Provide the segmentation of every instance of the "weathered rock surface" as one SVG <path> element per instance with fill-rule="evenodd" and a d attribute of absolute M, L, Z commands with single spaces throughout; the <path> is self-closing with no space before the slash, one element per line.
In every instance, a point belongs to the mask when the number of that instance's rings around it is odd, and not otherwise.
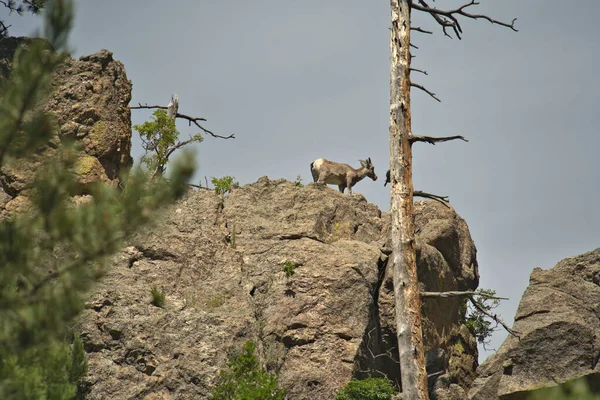
<path fill-rule="evenodd" d="M 248 340 L 257 341 L 259 357 L 268 370 L 278 374 L 280 385 L 288 390 L 288 399 L 329 399 L 353 377 L 387 371 L 391 379 L 399 379 L 393 338 L 388 337 L 394 329 L 389 318 L 391 300 L 385 292 L 386 276 L 389 217 L 359 195 L 350 196 L 328 188 L 296 187 L 292 182 L 263 178 L 256 183 L 237 188 L 224 200 L 211 191 L 194 192 L 166 211 L 155 227 L 137 235 L 115 259 L 112 268 L 92 296 L 78 325 L 89 357 L 89 373 L 85 379 L 86 399 L 176 399 L 207 398 L 229 353 Z M 419 202 L 417 222 L 421 255 L 430 254 L 428 259 L 420 257 L 419 268 L 427 278 L 427 289 L 473 289 L 477 282 L 476 252 L 465 224 L 453 211 L 438 202 Z M 458 353 L 456 343 L 474 339 L 458 325 L 458 308 L 450 301 L 428 306 L 428 343 L 430 368 L 442 371 L 444 378 L 436 383 L 440 399 L 465 399 L 464 386 L 470 381 L 456 371 L 473 373 L 477 357 L 476 347 L 465 347 Z M 150 305 L 151 286 L 157 286 L 167 293 L 164 309 Z M 282 269 L 286 262 L 294 263 L 296 273 L 288 279 Z M 444 277 L 439 285 L 437 274 Z M 454 323 L 448 315 L 454 312 Z"/>
<path fill-rule="evenodd" d="M 564 259 L 551 269 L 545 270 L 535 268 L 530 277 L 530 283 L 522 298 L 515 317 L 514 329 L 520 333 L 520 339 L 509 336 L 495 354 L 478 368 L 477 377 L 468 395 L 473 400 L 514 399 L 520 398 L 519 393 L 546 386 L 552 386 L 576 378 L 599 372 L 598 361 L 600 357 L 600 339 L 597 334 L 600 330 L 600 248 L 593 251 L 574 257 Z"/>
<path fill-rule="evenodd" d="M 131 142 L 131 124 L 128 104 L 131 98 L 131 82 L 127 79 L 124 67 L 121 62 L 115 61 L 109 51 L 103 50 L 95 54 L 82 57 L 78 60 L 68 58 L 56 71 L 53 78 L 53 92 L 41 107 L 46 111 L 56 116 L 58 126 L 60 130 L 52 140 L 49 146 L 25 158 L 17 159 L 3 166 L 0 172 L 0 184 L 6 194 L 13 198 L 6 206 L 14 202 L 13 210 L 27 203 L 27 186 L 33 179 L 46 158 L 55 154 L 57 145 L 63 140 L 72 140 L 79 144 L 84 154 L 76 164 L 75 173 L 80 184 L 80 194 L 85 194 L 89 183 L 97 181 L 116 182 L 120 171 L 133 163 L 130 156 Z M 13 55 L 18 45 L 32 39 L 22 38 L 8 38 L 0 41 L 0 74 L 5 77 L 9 74 Z"/>

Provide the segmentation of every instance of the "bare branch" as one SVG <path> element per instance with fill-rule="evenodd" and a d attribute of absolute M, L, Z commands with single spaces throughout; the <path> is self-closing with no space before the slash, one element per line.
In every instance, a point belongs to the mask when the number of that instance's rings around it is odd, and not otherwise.
<path fill-rule="evenodd" d="M 235 138 L 234 134 L 227 136 L 218 135 L 211 131 L 203 127 L 198 121 L 206 121 L 206 119 L 201 117 L 192 117 L 178 112 L 176 115 L 176 118 L 181 118 L 187 120 L 190 127 L 192 123 L 194 124 L 205 133 L 210 135 L 215 138 L 228 139 Z M 168 109 L 168 106 L 162 106 L 156 105 L 148 106 L 147 104 L 143 105 L 140 103 L 138 103 L 138 106 L 130 106 L 129 109 Z"/>
<path fill-rule="evenodd" d="M 428 74 L 426 71 L 419 69 L 411 67 L 410 70 L 410 71 L 419 72 L 425 75 L 429 75 Z"/>
<path fill-rule="evenodd" d="M 440 201 L 444 203 L 449 203 L 449 197 L 447 196 L 443 196 L 432 194 L 425 192 L 416 190 L 412 193 L 414 197 L 418 197 L 427 198 Z"/>
<path fill-rule="evenodd" d="M 482 293 L 471 291 L 449 291 L 445 292 L 421 292 L 421 298 L 445 298 L 456 297 L 479 296 L 487 299 L 502 300 L 509 300 L 509 298 L 498 297 L 484 293 Z"/>
<path fill-rule="evenodd" d="M 441 100 L 437 97 L 436 97 L 435 93 L 432 92 L 425 88 L 424 86 L 414 83 L 411 82 L 410 86 L 420 89 L 428 94 L 433 98 L 439 102 L 441 102 Z"/>
<path fill-rule="evenodd" d="M 426 30 L 420 27 L 411 27 L 411 31 L 414 31 L 426 34 L 433 34 L 433 32 L 431 31 Z"/>
<path fill-rule="evenodd" d="M 462 5 L 457 8 L 449 10 L 444 10 L 429 6 L 425 0 L 418 0 L 418 3 L 411 1 L 410 4 L 411 9 L 421 11 L 430 14 L 441 27 L 445 35 L 451 38 L 452 36 L 447 32 L 447 28 L 451 28 L 458 39 L 460 40 L 463 32 L 458 17 L 460 16 L 472 19 L 483 19 L 488 21 L 492 24 L 494 24 L 509 28 L 515 32 L 519 31 L 515 27 L 516 17 L 509 23 L 503 22 L 482 14 L 472 14 L 467 9 L 472 6 L 476 6 L 480 4 L 477 0 L 470 0 L 470 2 Z"/>
<path fill-rule="evenodd" d="M 174 145 L 170 147 L 164 157 L 166 159 L 168 159 L 171 154 L 176 150 L 196 140 L 197 139 L 191 138 L 187 140 L 182 142 L 181 141 Z"/>
<path fill-rule="evenodd" d="M 438 298 L 461 297 L 467 297 L 473 306 L 479 311 L 502 326 L 508 333 L 520 339 L 520 332 L 516 331 L 509 327 L 495 314 L 490 313 L 482 307 L 480 305 L 473 297 L 478 296 L 488 299 L 501 300 L 509 300 L 508 298 L 504 298 L 482 293 L 470 291 L 451 291 L 447 292 L 421 292 L 421 298 Z"/>
<path fill-rule="evenodd" d="M 467 142 L 468 142 L 468 140 L 462 136 L 458 135 L 457 136 L 441 137 L 423 136 L 411 135 L 410 139 L 409 140 L 411 144 L 415 143 L 416 142 L 425 142 L 434 145 L 439 142 L 444 142 L 454 140 L 461 140 Z"/>
<path fill-rule="evenodd" d="M 493 315 L 480 306 L 477 301 L 476 301 L 471 297 L 469 297 L 469 299 L 472 304 L 476 309 L 490 318 L 500 325 L 510 334 L 520 339 L 520 332 L 516 331 L 509 327 L 495 314 L 493 314 Z"/>
<path fill-rule="evenodd" d="M 415 45 L 411 43 L 410 44 L 410 46 L 413 48 L 418 49 L 420 48 Z"/>

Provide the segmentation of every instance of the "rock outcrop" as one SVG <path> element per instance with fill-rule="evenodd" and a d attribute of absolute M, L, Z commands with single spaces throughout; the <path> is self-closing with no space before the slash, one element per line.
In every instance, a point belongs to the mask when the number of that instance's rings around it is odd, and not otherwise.
<path fill-rule="evenodd" d="M 0 172 L 0 184 L 3 190 L 10 198 L 0 210 L 0 214 L 21 210 L 27 208 L 28 184 L 32 181 L 45 159 L 55 154 L 57 146 L 60 142 L 67 140 L 76 142 L 83 152 L 75 167 L 75 173 L 80 184 L 80 194 L 87 194 L 87 184 L 98 181 L 117 183 L 119 172 L 132 163 L 130 155 L 131 145 L 131 120 L 128 105 L 131 98 L 131 83 L 127 78 L 123 64 L 113 59 L 112 54 L 105 49 L 95 54 L 82 57 L 78 60 L 69 58 L 54 72 L 52 95 L 40 106 L 43 110 L 53 114 L 56 118 L 59 130 L 52 139 L 49 146 L 25 158 L 16 159 L 3 166 Z M 33 39 L 21 38 L 7 38 L 0 41 L 0 74 L 6 78 L 10 73 L 12 57 L 19 44 L 26 43 Z"/>
<path fill-rule="evenodd" d="M 389 216 L 361 197 L 311 185 L 301 189 L 290 182 L 262 177 L 258 182 L 237 188 L 225 198 L 206 190 L 191 193 L 164 213 L 155 226 L 136 235 L 125 250 L 115 257 L 112 267 L 91 298 L 78 326 L 89 358 L 89 371 L 84 383 L 86 399 L 174 399 L 207 398 L 229 354 L 249 339 L 258 343 L 258 355 L 268 370 L 277 374 L 290 399 L 329 399 L 354 376 L 387 374 L 392 380 L 399 380 L 389 276 L 387 271 Z M 445 205 L 437 202 L 419 202 L 416 207 L 419 250 L 419 273 L 424 276 L 426 290 L 475 289 L 478 279 L 475 249 L 464 221 Z M 457 301 L 428 300 L 424 308 L 429 372 L 437 372 L 431 386 L 438 399 L 464 399 L 476 366 L 477 352 L 473 337 L 461 324 Z M 151 305 L 150 291 L 154 285 L 166 293 L 164 309 Z M 288 278 L 282 269 L 286 263 L 295 265 L 295 274 Z"/>
<path fill-rule="evenodd" d="M 525 291 L 518 308 L 513 329 L 520 332 L 520 339 L 509 336 L 495 354 L 479 367 L 477 377 L 468 396 L 474 400 L 513 399 L 524 398 L 524 392 L 546 386 L 551 386 L 584 376 L 588 376 L 598 381 L 600 350 L 600 339 L 597 334 L 600 330 L 600 248 L 593 251 L 574 257 L 564 259 L 551 269 L 545 270 L 537 268 L 531 273 L 529 286 Z"/>

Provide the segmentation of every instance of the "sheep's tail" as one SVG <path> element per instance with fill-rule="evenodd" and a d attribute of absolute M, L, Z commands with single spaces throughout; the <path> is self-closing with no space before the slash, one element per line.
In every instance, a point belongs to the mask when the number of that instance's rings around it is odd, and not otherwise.
<path fill-rule="evenodd" d="M 313 177 L 313 181 L 315 182 L 318 180 L 315 178 L 314 167 L 314 162 L 315 161 L 311 162 L 310 166 L 311 174 Z"/>

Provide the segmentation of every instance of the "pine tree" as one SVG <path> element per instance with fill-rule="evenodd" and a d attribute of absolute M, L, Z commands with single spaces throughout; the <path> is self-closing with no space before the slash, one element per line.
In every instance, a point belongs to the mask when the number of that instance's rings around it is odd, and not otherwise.
<path fill-rule="evenodd" d="M 27 12 L 34 14 L 39 14 L 46 4 L 47 0 L 5 0 L 0 2 L 0 5 L 2 5 L 9 10 L 9 13 L 17 13 L 18 15 L 22 15 Z M 8 29 L 11 27 L 5 23 L 4 20 L 0 20 L 0 38 L 8 36 Z"/>
<path fill-rule="evenodd" d="M 86 363 L 81 342 L 76 336 L 72 347 L 64 340 L 71 335 L 69 326 L 83 306 L 86 296 L 92 284 L 103 275 L 108 257 L 120 249 L 125 238 L 151 219 L 157 209 L 184 193 L 186 180 L 193 174 L 192 160 L 187 152 L 183 161 L 173 163 L 171 179 L 154 179 L 151 183 L 139 169 L 122 177 L 122 189 L 98 183 L 91 188 L 91 201 L 77 205 L 71 200 L 77 189 L 73 171 L 79 153 L 75 144 L 59 146 L 54 157 L 48 159 L 31 187 L 31 208 L 26 214 L 14 215 L 0 222 L 0 399 L 70 399 L 75 396 L 76 382 L 85 373 Z M 45 146 L 59 132 L 53 116 L 40 111 L 39 106 L 50 93 L 53 70 L 64 60 L 68 33 L 72 24 L 73 5 L 71 0 L 53 0 L 47 2 L 45 12 L 45 34 L 47 41 L 38 40 L 30 42 L 15 52 L 10 79 L 0 81 L 0 168 L 16 157 L 23 157 Z"/>

